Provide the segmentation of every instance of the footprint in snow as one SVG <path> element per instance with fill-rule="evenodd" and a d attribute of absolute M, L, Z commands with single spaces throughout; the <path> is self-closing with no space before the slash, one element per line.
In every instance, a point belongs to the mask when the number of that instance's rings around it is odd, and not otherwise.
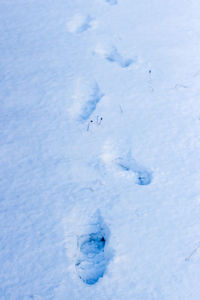
<path fill-rule="evenodd" d="M 99 279 L 103 277 L 105 272 L 111 256 L 108 249 L 109 231 L 108 227 L 104 224 L 103 220 L 99 212 L 96 213 L 98 214 L 94 217 L 90 227 L 90 231 L 86 234 L 82 235 L 78 238 L 78 256 L 76 264 L 76 270 L 79 277 L 85 283 L 89 285 L 95 284 Z"/>
<path fill-rule="evenodd" d="M 152 181 L 152 172 L 148 169 L 141 165 L 137 163 L 135 159 L 132 158 L 130 154 L 128 154 L 126 158 L 123 158 L 119 157 L 116 161 L 117 165 L 126 171 L 130 171 L 136 174 L 136 184 L 141 185 L 149 185 Z"/>
<path fill-rule="evenodd" d="M 83 106 L 79 117 L 80 121 L 84 121 L 88 120 L 88 119 L 95 110 L 97 106 L 97 105 L 104 95 L 101 91 L 97 83 L 95 83 L 91 89 L 91 92 L 86 101 L 84 106 Z"/>
<path fill-rule="evenodd" d="M 91 16 L 87 15 L 85 15 L 77 14 L 72 17 L 72 19 L 68 22 L 67 27 L 69 32 L 72 33 L 82 33 L 93 27 L 95 23 L 95 21 Z"/>
<path fill-rule="evenodd" d="M 31 295 L 27 298 L 29 299 L 36 300 L 41 300 L 41 297 L 37 295 Z"/>
<path fill-rule="evenodd" d="M 118 0 L 106 0 L 104 1 L 110 4 L 110 5 L 114 5 L 118 4 Z"/>
<path fill-rule="evenodd" d="M 88 120 L 93 113 L 95 111 L 98 104 L 103 97 L 104 95 L 100 89 L 99 84 L 95 81 L 89 81 L 89 82 L 82 80 L 78 80 L 77 86 L 75 90 L 75 95 L 74 93 L 72 105 L 69 109 L 69 114 L 71 119 L 75 119 L 80 122 L 84 122 Z"/>
<path fill-rule="evenodd" d="M 121 68 L 126 68 L 128 67 L 137 61 L 136 58 L 128 58 L 122 55 L 115 46 L 102 48 L 101 46 L 97 46 L 94 52 L 96 54 L 110 62 L 110 63 L 114 63 L 118 64 Z"/>

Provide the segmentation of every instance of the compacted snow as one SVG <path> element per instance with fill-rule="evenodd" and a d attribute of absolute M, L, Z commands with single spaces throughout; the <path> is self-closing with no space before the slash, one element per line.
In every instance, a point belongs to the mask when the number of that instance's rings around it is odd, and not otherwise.
<path fill-rule="evenodd" d="M 56 0 L 0 0 L 0 131 L 0 177 L 0 300 L 7 300 L 160 300 L 200 300 L 200 84 L 200 2 L 196 0 Z"/>

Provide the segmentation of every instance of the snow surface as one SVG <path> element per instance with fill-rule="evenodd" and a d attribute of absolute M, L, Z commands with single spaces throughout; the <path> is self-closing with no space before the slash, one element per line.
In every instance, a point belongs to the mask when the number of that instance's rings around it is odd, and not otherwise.
<path fill-rule="evenodd" d="M 0 182 L 0 300 L 121 300 L 200 300 L 200 85 L 200 2 L 196 0 L 84 0 L 0 0 L 0 127 L 1 133 Z"/>

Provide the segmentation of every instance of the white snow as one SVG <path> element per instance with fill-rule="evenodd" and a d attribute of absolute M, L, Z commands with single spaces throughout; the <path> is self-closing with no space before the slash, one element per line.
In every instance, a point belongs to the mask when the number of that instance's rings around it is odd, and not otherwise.
<path fill-rule="evenodd" d="M 200 290 L 200 109 L 199 83 L 200 77 L 200 2 L 196 0 L 143 1 L 139 0 L 89 0 L 85 1 L 47 0 L 1 0 L 0 5 L 0 114 L 0 180 L 0 300 L 121 300 L 200 300 Z"/>

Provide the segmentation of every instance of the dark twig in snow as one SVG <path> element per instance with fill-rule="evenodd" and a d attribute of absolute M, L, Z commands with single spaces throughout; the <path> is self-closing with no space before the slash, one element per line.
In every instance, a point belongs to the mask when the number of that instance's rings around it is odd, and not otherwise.
<path fill-rule="evenodd" d="M 100 126 L 103 120 L 103 117 L 100 117 L 98 114 L 95 121 L 91 120 L 90 121 L 87 126 L 87 129 L 86 129 L 88 132 L 92 123 L 96 125 Z"/>
<path fill-rule="evenodd" d="M 92 121 L 91 119 L 87 126 L 87 130 L 88 132 L 90 128 L 90 124 L 93 123 L 93 119 Z"/>
<path fill-rule="evenodd" d="M 151 92 L 155 91 L 154 90 L 152 84 L 152 76 L 151 75 L 152 73 L 151 68 L 148 72 L 149 76 L 149 80 L 148 81 L 150 88 Z"/>
<path fill-rule="evenodd" d="M 97 116 L 97 125 L 100 125 L 103 119 L 102 117 Z"/>
<path fill-rule="evenodd" d="M 121 104 L 120 106 L 119 104 L 120 112 L 123 113 L 123 108 L 122 110 Z"/>
<path fill-rule="evenodd" d="M 191 257 L 196 253 L 197 253 L 198 249 L 199 251 L 200 246 L 200 242 L 199 242 L 197 247 L 191 252 L 189 256 L 185 258 L 185 261 L 190 261 Z"/>

